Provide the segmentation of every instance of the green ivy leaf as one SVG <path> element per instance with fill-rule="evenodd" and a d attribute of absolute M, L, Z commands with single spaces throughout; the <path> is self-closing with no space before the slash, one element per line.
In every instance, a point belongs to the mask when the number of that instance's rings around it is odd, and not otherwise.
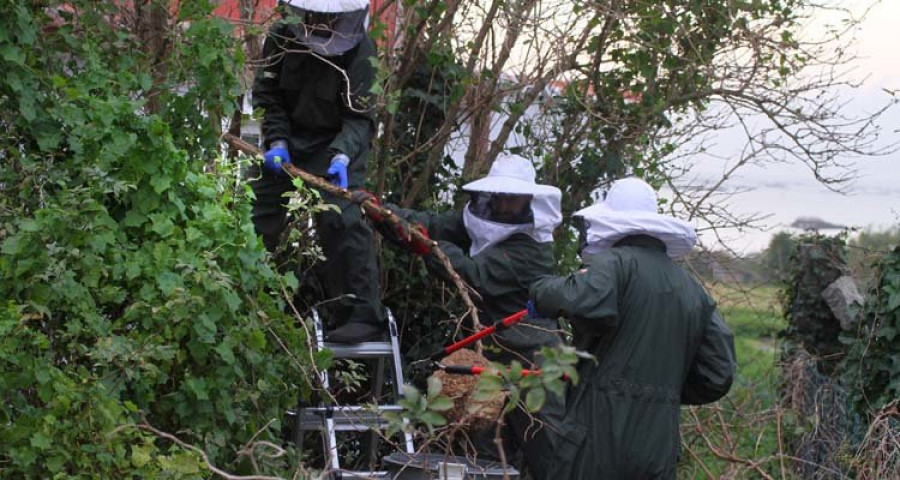
<path fill-rule="evenodd" d="M 171 236 L 175 229 L 174 222 L 170 219 L 168 214 L 160 213 L 162 214 L 153 214 L 149 216 L 152 224 L 152 230 L 163 238 Z"/>
<path fill-rule="evenodd" d="M 443 426 L 447 424 L 447 420 L 440 414 L 436 412 L 432 411 L 426 411 L 419 416 L 419 419 L 429 427 L 438 427 Z"/>
<path fill-rule="evenodd" d="M 172 182 L 172 178 L 168 176 L 161 175 L 151 177 L 150 183 L 156 193 L 161 193 L 168 189 Z"/>
<path fill-rule="evenodd" d="M 250 331 L 246 342 L 248 347 L 255 350 L 260 350 L 264 349 L 267 343 L 266 337 L 264 332 L 257 328 L 255 328 Z"/>
<path fill-rule="evenodd" d="M 313 363 L 318 370 L 323 370 L 327 369 L 332 365 L 333 361 L 333 351 L 329 349 L 323 349 L 317 351 L 313 353 Z"/>
<path fill-rule="evenodd" d="M 163 271 L 158 274 L 156 278 L 158 287 L 164 295 L 169 296 L 173 294 L 176 288 L 180 287 L 181 281 L 181 277 L 173 272 L 167 271 Z"/>
<path fill-rule="evenodd" d="M 162 468 L 165 470 L 184 475 L 194 475 L 200 473 L 201 469 L 199 461 L 192 456 L 184 453 L 168 457 L 159 457 L 159 461 Z"/>
<path fill-rule="evenodd" d="M 190 378 L 185 381 L 186 387 L 193 395 L 197 400 L 205 401 L 210 399 L 208 390 L 207 389 L 206 381 L 202 378 Z"/>
<path fill-rule="evenodd" d="M 427 380 L 427 393 L 428 397 L 438 397 L 442 390 L 442 384 L 441 380 L 437 377 L 432 375 Z"/>
<path fill-rule="evenodd" d="M 531 412 L 536 412 L 540 410 L 543 406 L 545 401 L 546 395 L 544 388 L 534 388 L 529 390 L 526 396 L 525 402 L 527 410 Z"/>
<path fill-rule="evenodd" d="M 51 445 L 51 439 L 47 435 L 42 432 L 35 432 L 30 438 L 30 445 L 39 449 L 44 450 L 49 449 Z"/>
<path fill-rule="evenodd" d="M 215 350 L 218 354 L 222 361 L 229 365 L 233 365 L 235 361 L 234 353 L 231 346 L 228 342 L 223 341 L 216 346 Z"/>
<path fill-rule="evenodd" d="M 431 399 L 428 407 L 431 410 L 441 412 L 446 411 L 452 409 L 454 405 L 452 400 L 446 396 L 442 395 L 435 398 Z"/>
<path fill-rule="evenodd" d="M 140 445 L 133 445 L 131 448 L 131 463 L 135 466 L 139 468 L 144 466 L 149 463 L 152 459 L 152 451 L 154 450 L 152 447 Z"/>

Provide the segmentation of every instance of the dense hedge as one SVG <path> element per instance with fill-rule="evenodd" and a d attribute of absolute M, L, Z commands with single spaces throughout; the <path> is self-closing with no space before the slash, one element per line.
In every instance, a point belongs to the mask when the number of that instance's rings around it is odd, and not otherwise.
<path fill-rule="evenodd" d="M 822 291 L 839 276 L 847 274 L 846 258 L 847 246 L 843 235 L 831 237 L 816 234 L 800 236 L 789 264 L 789 273 L 781 295 L 788 327 L 781 335 L 787 340 L 785 350 L 789 356 L 793 347 L 801 347 L 816 357 L 819 369 L 843 385 L 858 413 L 864 416 L 871 416 L 900 396 L 900 348 L 897 341 L 900 336 L 900 246 L 882 254 L 872 265 L 873 278 L 865 296 L 862 314 L 853 330 L 842 331 L 839 320 L 833 314 L 822 296 Z"/>
<path fill-rule="evenodd" d="M 845 336 L 844 340 L 848 345 L 848 354 L 841 367 L 843 381 L 848 387 L 852 401 L 860 413 L 872 415 L 892 401 L 900 400 L 900 247 L 896 247 L 890 252 L 885 254 L 874 266 L 875 277 L 867 295 L 863 319 L 857 331 Z"/>
<path fill-rule="evenodd" d="M 806 234 L 797 239 L 795 249 L 790 258 L 781 293 L 782 307 L 788 326 L 780 335 L 786 340 L 785 351 L 789 356 L 793 346 L 801 347 L 817 358 L 820 369 L 827 375 L 832 374 L 844 351 L 840 338 L 842 332 L 840 322 L 832 312 L 821 293 L 840 276 L 847 274 L 846 257 L 846 241 L 843 235 L 829 237 L 819 234 Z"/>
<path fill-rule="evenodd" d="M 167 50 L 148 55 L 136 35 L 123 26 L 134 13 L 119 9 L 115 2 L 24 2 L 1 0 L 0 7 L 0 178 L 0 412 L 0 478 L 119 478 L 206 477 L 210 474 L 196 455 L 133 425 L 144 421 L 208 452 L 211 462 L 238 472 L 250 470 L 250 463 L 236 454 L 250 439 L 275 440 L 284 407 L 295 400 L 305 356 L 294 356 L 304 338 L 277 298 L 286 279 L 271 270 L 249 220 L 249 203 L 232 167 L 219 163 L 217 174 L 203 173 L 217 159 L 217 129 L 210 119 L 235 107 L 229 100 L 237 91 L 235 57 L 229 25 L 206 14 L 203 2 L 188 2 L 195 11 L 180 11 L 182 23 L 167 33 Z M 260 471 L 279 471 L 283 460 L 256 459 Z M 150 92 L 159 110 L 147 109 Z"/>

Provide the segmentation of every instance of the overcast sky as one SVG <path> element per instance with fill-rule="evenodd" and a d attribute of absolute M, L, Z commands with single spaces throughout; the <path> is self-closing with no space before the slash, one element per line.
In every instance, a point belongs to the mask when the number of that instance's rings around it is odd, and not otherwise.
<path fill-rule="evenodd" d="M 832 223 L 861 228 L 884 229 L 900 225 L 900 152 L 885 156 L 854 159 L 859 178 L 846 188 L 847 196 L 832 192 L 816 182 L 807 168 L 797 165 L 768 165 L 764 168 L 747 168 L 731 187 L 750 188 L 750 192 L 739 194 L 731 199 L 730 206 L 736 213 L 769 215 L 763 225 L 767 231 L 730 232 L 727 236 L 730 247 L 742 253 L 750 253 L 765 248 L 772 234 L 785 229 L 799 216 L 815 216 Z M 853 77 L 865 81 L 863 87 L 844 98 L 849 102 L 845 108 L 848 114 L 859 114 L 872 111 L 890 99 L 883 89 L 900 90 L 900 0 L 884 0 L 874 6 L 855 33 L 857 40 L 853 46 L 859 58 L 855 66 Z M 900 107 L 894 107 L 882 120 L 882 142 L 900 142 Z M 821 34 L 823 24 L 833 22 L 834 16 L 821 16 L 810 23 L 807 32 L 811 35 Z M 722 171 L 723 166 L 704 160 L 697 172 L 713 176 Z M 729 159 L 729 147 L 733 151 L 741 146 L 734 142 L 729 146 L 726 134 L 719 143 L 717 154 Z M 843 4 L 860 6 L 864 1 L 848 0 Z M 712 238 L 707 235 L 703 240 L 706 245 L 714 247 Z"/>

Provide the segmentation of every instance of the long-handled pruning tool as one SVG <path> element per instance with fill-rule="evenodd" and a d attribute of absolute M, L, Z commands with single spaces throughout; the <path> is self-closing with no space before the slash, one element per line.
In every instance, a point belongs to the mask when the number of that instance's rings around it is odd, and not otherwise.
<path fill-rule="evenodd" d="M 439 363 L 439 360 L 487 336 L 503 330 L 510 327 L 525 318 L 528 313 L 527 309 L 523 309 L 498 321 L 492 325 L 481 330 L 450 345 L 434 353 L 427 358 L 413 362 L 416 363 L 426 363 L 432 368 L 445 371 L 450 374 L 479 375 L 484 372 L 489 372 L 493 369 L 477 366 L 451 365 L 446 365 Z M 522 376 L 541 375 L 541 370 L 536 370 L 522 369 Z M 568 374 L 563 374 L 563 380 L 569 380 Z"/>
<path fill-rule="evenodd" d="M 438 351 L 427 358 L 419 361 L 426 362 L 435 362 L 446 356 L 475 342 L 488 335 L 490 335 L 507 328 L 522 320 L 528 314 L 527 310 L 523 309 L 493 324 Z"/>

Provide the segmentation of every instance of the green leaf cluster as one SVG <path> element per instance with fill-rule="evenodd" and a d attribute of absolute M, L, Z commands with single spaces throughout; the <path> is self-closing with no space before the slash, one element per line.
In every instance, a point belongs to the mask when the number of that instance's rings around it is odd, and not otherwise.
<path fill-rule="evenodd" d="M 283 409 L 296 400 L 301 360 L 289 353 L 301 347 L 305 335 L 284 312 L 279 297 L 284 279 L 270 267 L 249 219 L 249 203 L 244 187 L 236 182 L 239 167 L 219 160 L 219 118 L 233 109 L 239 63 L 230 26 L 211 16 L 208 2 L 193 2 L 167 34 L 165 52 L 148 51 L 125 20 L 134 15 L 117 2 L 53 1 L 34 4 L 2 0 L 0 26 L 0 222 L 0 442 L 0 478 L 205 478 L 211 474 L 196 455 L 130 426 L 143 420 L 204 450 L 215 465 L 239 472 L 252 469 L 247 459 L 236 461 L 236 452 L 252 439 L 276 439 Z M 253 467 L 275 472 L 286 464 L 264 459 Z"/>
<path fill-rule="evenodd" d="M 875 278 L 867 294 L 862 320 L 857 331 L 841 338 L 848 346 L 847 355 L 841 365 L 841 377 L 858 412 L 865 415 L 872 415 L 892 401 L 900 397 L 900 341 L 900 246 L 885 254 L 873 267 Z"/>
<path fill-rule="evenodd" d="M 508 392 L 508 400 L 505 407 L 507 413 L 516 408 L 523 400 L 525 409 L 530 412 L 538 412 L 545 403 L 549 392 L 560 398 L 564 397 L 567 382 L 578 383 L 579 378 L 576 366 L 580 355 L 573 346 L 558 346 L 554 347 L 542 347 L 540 354 L 540 373 L 527 375 L 523 373 L 524 366 L 514 359 L 508 367 L 495 363 L 493 372 L 487 372 L 480 375 L 472 398 L 477 401 L 482 401 L 497 397 L 503 391 Z"/>
<path fill-rule="evenodd" d="M 432 434 L 435 428 L 444 426 L 448 423 L 443 413 L 453 408 L 453 401 L 447 396 L 441 394 L 442 384 L 439 378 L 432 376 L 427 379 L 427 391 L 424 396 L 414 385 L 405 385 L 403 389 L 403 395 L 397 404 L 403 408 L 403 413 L 391 412 L 384 413 L 389 423 L 388 435 L 391 435 L 399 431 L 409 431 L 416 426 L 423 426 Z"/>

